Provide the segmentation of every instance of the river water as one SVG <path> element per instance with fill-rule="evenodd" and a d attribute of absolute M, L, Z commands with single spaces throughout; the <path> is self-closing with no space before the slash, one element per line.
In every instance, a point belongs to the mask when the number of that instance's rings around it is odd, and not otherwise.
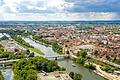
<path fill-rule="evenodd" d="M 68 73 L 72 71 L 72 72 L 79 73 L 82 75 L 82 80 L 106 80 L 104 78 L 96 74 L 92 71 L 83 67 L 84 66 L 81 66 L 78 64 L 69 59 L 65 59 L 63 60 L 59 60 L 57 61 L 59 65 L 65 67 L 67 72 L 68 72 Z M 44 52 L 46 56 L 52 56 L 59 55 L 57 54 L 53 51 L 51 47 L 47 47 L 38 43 L 37 43 L 34 41 L 28 38 L 25 38 L 23 39 L 31 45 L 38 49 L 39 49 L 43 52 Z M 75 64 L 75 67 L 72 66 L 72 64 Z"/>
<path fill-rule="evenodd" d="M 13 75 L 13 70 L 11 69 L 3 69 L 5 70 L 1 70 L 2 74 L 4 78 L 4 80 L 14 80 Z"/>
<path fill-rule="evenodd" d="M 42 53 L 43 51 L 45 55 L 48 56 L 52 56 L 55 55 L 53 56 L 59 55 L 53 51 L 51 47 L 47 47 L 43 45 L 39 44 L 32 40 L 28 38 L 23 38 L 25 41 L 34 47 L 42 51 Z"/>

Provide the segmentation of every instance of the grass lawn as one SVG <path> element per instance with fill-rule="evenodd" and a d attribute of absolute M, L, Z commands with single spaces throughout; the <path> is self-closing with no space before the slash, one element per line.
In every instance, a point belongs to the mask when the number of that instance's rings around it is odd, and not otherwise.
<path fill-rule="evenodd" d="M 28 49 L 33 51 L 42 55 L 44 55 L 44 54 L 41 50 L 34 48 L 28 48 Z"/>

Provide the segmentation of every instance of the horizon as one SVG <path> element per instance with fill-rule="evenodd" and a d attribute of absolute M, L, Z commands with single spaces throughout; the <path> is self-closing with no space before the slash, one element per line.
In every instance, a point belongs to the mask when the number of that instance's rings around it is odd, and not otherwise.
<path fill-rule="evenodd" d="M 22 24 L 24 24 L 22 23 L 27 24 L 120 24 L 120 20 L 97 20 L 95 21 L 0 21 L 0 24 L 5 25 L 10 25 L 13 24 L 11 25 L 19 24 L 17 25 Z"/>
<path fill-rule="evenodd" d="M 83 22 L 91 21 L 89 22 L 99 21 L 97 22 L 101 21 L 99 22 L 104 21 L 109 21 L 107 22 L 112 21 L 120 21 L 120 20 L 0 20 L 0 22 L 7 22 L 11 21 L 9 22 L 20 21 L 29 21 L 42 22 L 50 21 L 51 22 L 57 22 L 55 21 L 62 22 L 64 21 L 69 22 L 80 22 L 78 21 Z"/>

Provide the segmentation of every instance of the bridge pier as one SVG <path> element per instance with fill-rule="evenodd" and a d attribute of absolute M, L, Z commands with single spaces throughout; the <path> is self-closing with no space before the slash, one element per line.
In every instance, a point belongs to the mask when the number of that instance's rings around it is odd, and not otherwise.
<path fill-rule="evenodd" d="M 57 60 L 57 57 L 55 57 L 55 60 Z"/>
<path fill-rule="evenodd" d="M 0 64 L 0 68 L 4 67 L 5 65 L 4 64 Z"/>
<path fill-rule="evenodd" d="M 46 56 L 44 57 L 49 59 L 52 58 L 56 60 L 58 60 L 60 57 L 60 59 L 63 58 L 69 58 L 69 54 L 65 54 L 67 55 L 63 55 L 51 56 Z"/>

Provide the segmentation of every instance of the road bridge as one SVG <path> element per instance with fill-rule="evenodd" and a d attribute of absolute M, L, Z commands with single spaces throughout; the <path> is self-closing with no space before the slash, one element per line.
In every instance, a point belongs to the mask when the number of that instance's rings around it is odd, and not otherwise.
<path fill-rule="evenodd" d="M 12 60 L 6 60 L 0 61 L 0 64 L 2 64 L 10 62 L 15 62 L 21 59 L 14 59 Z"/>
<path fill-rule="evenodd" d="M 38 55 L 41 57 L 48 58 L 48 59 L 55 58 L 56 61 L 59 57 L 60 58 L 68 57 L 68 55 L 61 55 L 49 56 L 42 56 Z M 2 60 L 1 59 L 0 64 L 2 64 L 10 62 L 15 62 L 21 59 L 14 59 L 12 60 Z M 26 57 L 25 59 L 27 59 Z"/>

